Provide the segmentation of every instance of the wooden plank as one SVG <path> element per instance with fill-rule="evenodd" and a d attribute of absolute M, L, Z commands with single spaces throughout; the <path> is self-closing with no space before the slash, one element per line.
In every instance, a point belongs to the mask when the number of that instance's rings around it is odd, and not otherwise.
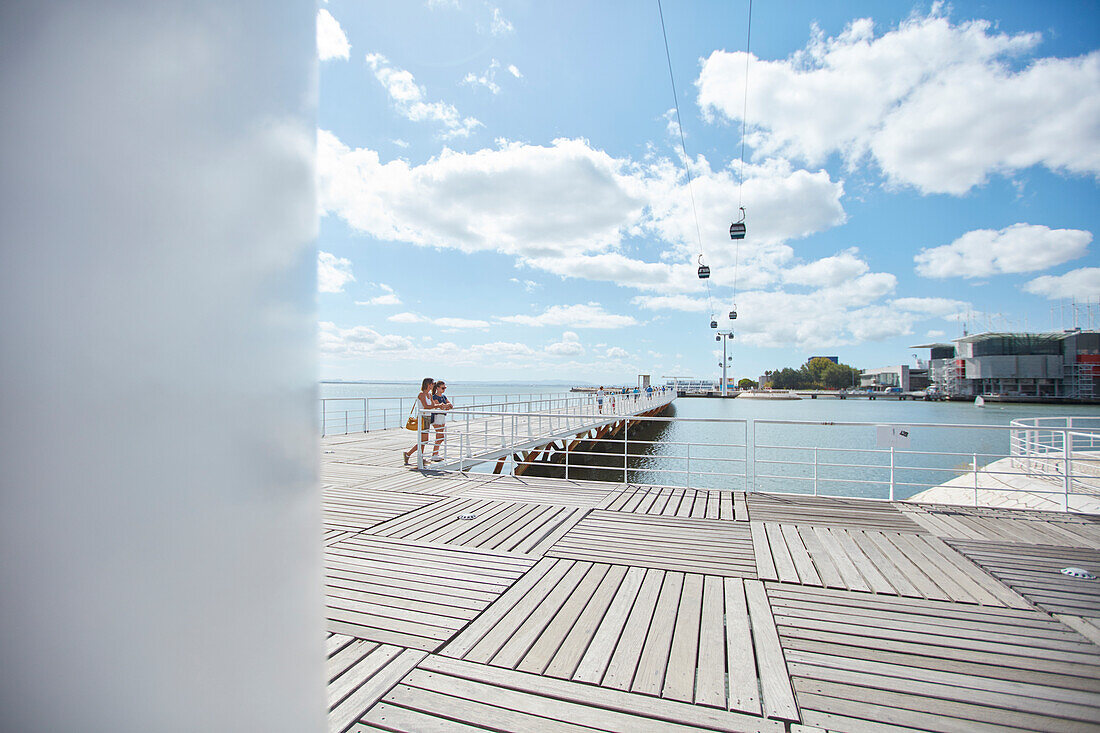
<path fill-rule="evenodd" d="M 811 558 L 804 545 L 796 526 L 787 524 L 778 525 L 785 541 L 786 546 L 797 571 L 798 582 L 807 584 L 822 585 L 821 580 Z"/>
<path fill-rule="evenodd" d="M 866 581 L 872 592 L 894 594 L 895 590 L 886 579 L 869 556 L 863 552 L 860 543 L 856 542 L 852 532 L 862 534 L 860 530 L 851 530 L 843 528 L 832 529 L 831 535 L 835 537 L 843 550 L 856 566 L 860 574 Z"/>
<path fill-rule="evenodd" d="M 659 696 L 662 688 L 670 650 L 677 610 L 679 603 L 685 574 L 678 572 L 667 572 L 661 590 L 645 641 L 631 688 L 632 691 Z"/>
<path fill-rule="evenodd" d="M 537 605 L 527 604 L 528 612 L 522 617 L 517 614 L 513 616 L 514 622 L 503 628 L 510 628 L 504 644 L 486 661 L 497 666 L 516 668 L 526 653 L 537 641 L 558 612 L 575 593 L 594 565 L 586 562 L 575 562 L 567 571 L 539 601 Z M 599 578 L 589 578 L 589 588 L 595 585 Z M 606 565 L 597 570 L 601 578 L 606 569 Z M 477 647 L 467 658 L 474 660 Z"/>
<path fill-rule="evenodd" d="M 584 576 L 577 584 L 574 590 L 570 590 L 564 603 L 545 627 L 545 629 L 523 654 L 516 665 L 508 665 L 520 670 L 540 674 L 544 673 L 551 660 L 560 650 L 564 641 L 597 588 L 602 583 L 608 572 L 610 566 L 603 564 L 595 564 L 590 566 Z M 550 610 L 540 607 L 539 612 L 550 615 Z M 565 586 L 564 579 L 559 588 Z"/>
<path fill-rule="evenodd" d="M 621 584 L 593 636 L 592 640 L 581 659 L 572 678 L 577 681 L 598 684 L 602 681 L 613 652 L 625 625 L 646 574 L 646 568 L 630 567 L 626 571 Z"/>
<path fill-rule="evenodd" d="M 603 682 L 603 686 L 623 690 L 630 690 L 646 638 L 648 629 L 651 624 L 665 576 L 665 571 L 651 569 L 647 572 L 608 666 Z"/>
<path fill-rule="evenodd" d="M 693 702 L 697 704 L 709 705 L 722 708 L 726 708 L 726 661 L 725 657 L 723 580 L 716 576 L 704 576 L 703 581 L 702 605 L 699 629 L 699 645 L 697 674 Z"/>
<path fill-rule="evenodd" d="M 691 703 L 694 698 L 699 645 L 700 619 L 702 608 L 703 576 L 695 573 L 685 575 L 679 606 L 676 610 L 676 619 L 668 662 L 661 693 L 662 697 Z"/>
<path fill-rule="evenodd" d="M 605 710 L 626 713 L 636 717 L 623 719 L 624 723 L 634 726 L 625 731 L 646 730 L 661 731 L 672 725 L 695 726 L 696 730 L 743 731 L 761 731 L 767 733 L 782 733 L 784 726 L 776 721 L 653 697 L 542 676 L 538 676 L 431 655 L 420 664 L 421 669 L 483 682 L 498 688 L 520 690 L 545 697 L 550 706 L 574 703 Z M 569 707 L 570 712 L 578 709 Z"/>
<path fill-rule="evenodd" d="M 746 597 L 753 634 L 754 649 L 758 663 L 764 710 L 768 717 L 794 721 L 800 720 L 777 631 L 762 581 L 745 581 Z"/>
<path fill-rule="evenodd" d="M 771 523 L 763 523 L 779 582 L 799 583 L 799 576 L 786 544 L 784 536 L 777 524 Z"/>
<path fill-rule="evenodd" d="M 546 674 L 565 679 L 573 677 L 582 657 L 591 646 L 592 639 L 608 607 L 618 592 L 627 571 L 625 566 L 610 566 L 596 590 L 588 597 L 584 597 L 587 601 L 570 630 L 551 659 L 546 669 Z"/>
<path fill-rule="evenodd" d="M 778 580 L 779 578 L 772 556 L 769 540 L 763 522 L 750 522 L 751 537 L 756 564 L 757 575 L 760 579 L 769 580 Z"/>
<path fill-rule="evenodd" d="M 824 587 L 847 589 L 847 586 L 836 567 L 830 555 L 820 541 L 812 527 L 798 527 L 798 532 L 808 553 L 812 559 L 816 570 Z"/>
<path fill-rule="evenodd" d="M 425 652 L 394 647 L 384 645 L 370 655 L 359 664 L 369 666 L 369 673 L 365 682 L 329 712 L 328 728 L 331 733 L 341 733 L 350 727 L 372 705 L 421 661 L 426 657 Z"/>
<path fill-rule="evenodd" d="M 854 590 L 870 592 L 870 587 L 862 577 L 852 560 L 848 558 L 836 537 L 833 536 L 828 527 L 814 527 L 813 532 L 840 574 L 845 586 L 850 590 Z"/>
<path fill-rule="evenodd" d="M 1075 630 L 1087 638 L 1095 644 L 1100 645 L 1100 625 L 1091 619 L 1087 619 L 1083 617 L 1066 614 L 1054 614 L 1059 620 Z"/>
<path fill-rule="evenodd" d="M 543 580 L 546 574 L 552 570 L 564 573 L 564 568 L 557 568 L 560 561 L 545 559 L 540 561 L 525 574 L 507 591 L 464 629 L 442 649 L 441 653 L 448 656 L 463 657 L 495 626 L 506 616 L 531 588 Z"/>
<path fill-rule="evenodd" d="M 757 716 L 762 714 L 760 698 L 756 656 L 754 651 L 744 581 L 740 579 L 727 578 L 723 580 L 726 622 L 726 655 L 728 662 L 728 708 Z"/>

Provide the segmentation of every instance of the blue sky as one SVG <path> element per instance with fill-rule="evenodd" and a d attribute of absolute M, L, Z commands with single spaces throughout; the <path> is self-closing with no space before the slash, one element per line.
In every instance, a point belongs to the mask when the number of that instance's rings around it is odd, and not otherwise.
<path fill-rule="evenodd" d="M 750 377 L 824 353 L 863 368 L 910 362 L 911 345 L 986 330 L 1046 330 L 1073 321 L 1062 301 L 1100 299 L 1100 196 L 1100 5 L 1093 2 L 1009 3 L 757 2 L 753 8 L 751 56 L 745 57 L 747 2 L 666 2 L 664 14 L 693 184 L 688 187 L 656 2 L 487 2 L 366 3 L 331 0 L 319 9 L 318 179 L 323 213 L 318 236 L 321 378 L 412 379 L 424 372 L 457 380 L 564 380 L 633 383 L 636 373 L 713 377 L 719 372 L 711 316 L 735 331 L 733 373 Z M 737 245 L 727 236 L 740 196 L 747 211 L 748 237 Z M 748 92 L 745 179 L 739 186 L 746 59 Z M 709 292 L 695 274 L 700 251 L 712 271 Z"/>

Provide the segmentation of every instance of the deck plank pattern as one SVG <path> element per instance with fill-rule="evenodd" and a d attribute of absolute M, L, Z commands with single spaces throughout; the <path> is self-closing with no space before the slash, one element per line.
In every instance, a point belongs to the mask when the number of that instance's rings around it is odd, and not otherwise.
<path fill-rule="evenodd" d="M 990 574 L 1014 589 L 1037 606 L 1051 613 L 1069 614 L 1100 619 L 1100 580 L 1089 580 L 1063 575 L 1060 570 L 1067 567 L 1083 568 L 1100 577 L 1100 551 L 1071 547 L 1048 546 L 959 540 L 950 542 L 958 550 L 983 568 Z"/>
<path fill-rule="evenodd" d="M 402 467 L 399 451 L 411 438 L 406 431 L 323 439 L 323 493 L 331 729 L 339 731 L 614 731 L 747 730 L 798 733 L 886 731 L 1100 730 L 1100 583 L 1058 575 L 1061 566 L 1100 566 L 1100 522 L 1088 516 L 792 495 L 780 495 L 418 470 Z"/>
<path fill-rule="evenodd" d="M 927 510 L 908 512 L 912 519 L 930 532 L 942 538 L 1044 545 L 1060 545 L 1096 549 L 1100 549 L 1100 524 L 1091 521 L 1087 522 L 1050 518 L 1038 519 L 1026 516 L 1024 512 L 1005 512 L 1006 516 L 987 516 L 977 515 L 972 512 L 942 509 L 937 511 Z"/>
<path fill-rule="evenodd" d="M 330 545 L 325 554 L 326 609 L 329 630 L 364 639 L 430 651 L 438 648 L 515 582 L 533 563 L 526 559 L 457 547 L 432 547 L 401 542 L 360 533 Z"/>
<path fill-rule="evenodd" d="M 1050 731 L 1096 730 L 1100 715 L 1100 648 L 1038 611 L 976 607 L 951 602 L 920 600 L 890 601 L 860 593 L 768 583 L 767 590 L 804 722 L 831 730 L 886 730 L 885 724 L 918 730 L 941 731 L 1045 730 Z"/>
<path fill-rule="evenodd" d="M 634 694 L 439 656 L 429 655 L 361 719 L 365 723 L 385 730 L 417 732 L 430 730 L 479 731 L 487 729 L 502 731 L 611 731 L 624 733 L 647 732 L 730 731 L 783 733 L 783 723 L 706 707 Z"/>
<path fill-rule="evenodd" d="M 385 492 L 359 488 L 332 488 L 324 490 L 322 505 L 324 527 L 328 528 L 353 531 L 357 532 L 440 500 L 440 497 L 391 491 Z"/>
<path fill-rule="evenodd" d="M 796 721 L 797 711 L 783 665 L 783 653 L 760 581 L 544 557 L 528 576 L 535 580 L 516 584 L 440 651 L 441 655 L 466 661 L 705 706 Z"/>
<path fill-rule="evenodd" d="M 744 523 L 593 510 L 547 552 L 549 556 L 582 560 L 602 561 L 669 570 L 753 578 L 757 577 L 750 533 Z"/>
<path fill-rule="evenodd" d="M 836 526 L 859 529 L 873 529 L 898 532 L 921 533 L 926 531 L 893 504 L 874 500 L 794 495 L 760 494 L 748 493 L 747 500 L 749 519 L 755 521 Z"/>
<path fill-rule="evenodd" d="M 736 519 L 735 513 L 734 492 L 713 490 L 629 485 L 625 490 L 612 494 L 601 508 L 614 511 L 653 515 L 732 520 Z"/>
<path fill-rule="evenodd" d="M 587 510 L 579 507 L 473 499 L 464 496 L 445 499 L 382 523 L 369 530 L 372 535 L 417 542 L 466 546 L 519 554 L 540 555 L 582 518 Z"/>
<path fill-rule="evenodd" d="M 1026 601 L 1001 582 L 985 573 L 941 540 L 932 536 L 834 527 L 751 522 L 760 579 L 902 596 L 1024 608 L 1030 607 Z"/>

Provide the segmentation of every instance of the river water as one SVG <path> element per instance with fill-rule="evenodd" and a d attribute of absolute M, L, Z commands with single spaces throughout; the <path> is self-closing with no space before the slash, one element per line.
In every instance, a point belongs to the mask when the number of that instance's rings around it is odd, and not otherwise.
<path fill-rule="evenodd" d="M 889 498 L 891 454 L 875 426 L 790 424 L 776 421 L 895 424 L 909 435 L 894 449 L 894 497 L 904 498 L 1009 454 L 1010 431 L 1002 428 L 1018 417 L 1100 417 L 1096 406 L 1007 404 L 989 403 L 980 408 L 970 403 L 821 398 L 792 401 L 690 398 L 678 398 L 664 417 L 677 418 L 629 428 L 629 456 L 623 456 L 623 443 L 604 443 L 591 450 L 602 455 L 570 457 L 571 478 L 622 481 L 699 488 L 748 489 L 829 495 Z M 418 389 L 418 382 L 321 383 L 320 395 L 329 398 L 403 398 L 406 411 Z M 529 395 L 567 392 L 563 384 L 504 384 L 448 382 L 448 395 L 460 406 L 467 395 Z M 561 468 L 552 468 L 547 475 L 562 475 Z M 979 426 L 972 428 L 946 428 L 951 425 Z"/>

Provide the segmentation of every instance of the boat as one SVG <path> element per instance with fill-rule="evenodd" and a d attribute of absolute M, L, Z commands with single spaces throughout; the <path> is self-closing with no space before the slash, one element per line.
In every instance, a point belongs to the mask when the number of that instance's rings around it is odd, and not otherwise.
<path fill-rule="evenodd" d="M 803 398 L 791 390 L 744 390 L 738 395 L 738 399 L 756 399 L 779 400 L 800 400 Z"/>
<path fill-rule="evenodd" d="M 985 401 L 983 397 L 979 395 L 975 399 L 973 404 L 977 407 L 984 407 Z"/>

